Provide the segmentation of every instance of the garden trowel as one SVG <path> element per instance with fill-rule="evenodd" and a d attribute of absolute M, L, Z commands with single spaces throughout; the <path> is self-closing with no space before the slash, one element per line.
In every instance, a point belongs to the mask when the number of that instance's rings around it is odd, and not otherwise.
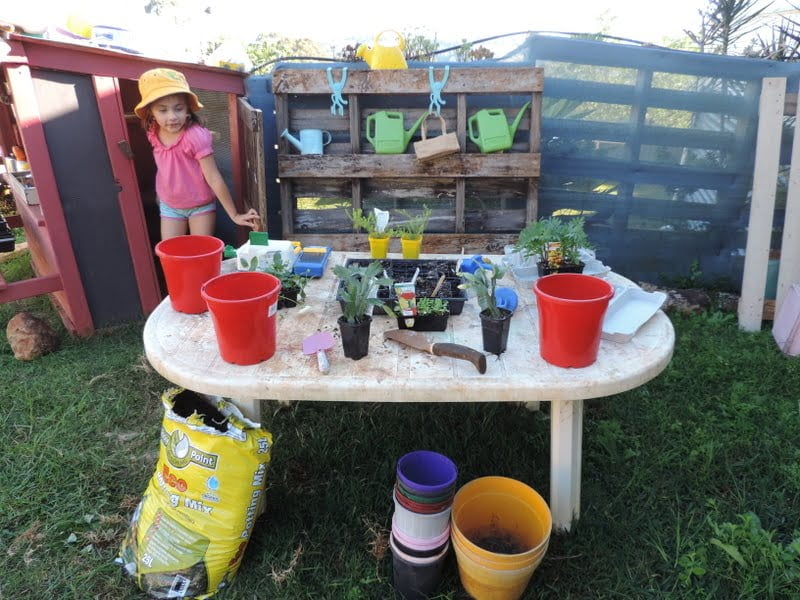
<path fill-rule="evenodd" d="M 303 350 L 304 354 L 309 355 L 316 354 L 318 362 L 319 371 L 326 375 L 330 370 L 330 364 L 326 352 L 329 349 L 334 345 L 334 339 L 331 333 L 326 331 L 322 331 L 314 334 L 306 338 L 303 342 Z"/>
<path fill-rule="evenodd" d="M 440 342 L 435 342 L 422 333 L 414 331 L 394 329 L 384 332 L 384 340 L 389 339 L 437 356 L 445 356 L 470 361 L 481 374 L 485 373 L 487 367 L 486 358 L 484 354 L 472 348 L 454 343 Z"/>

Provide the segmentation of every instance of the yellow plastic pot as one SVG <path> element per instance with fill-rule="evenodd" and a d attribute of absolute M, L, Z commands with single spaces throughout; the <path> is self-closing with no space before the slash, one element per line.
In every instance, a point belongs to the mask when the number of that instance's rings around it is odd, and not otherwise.
<path fill-rule="evenodd" d="M 452 512 L 451 540 L 455 551 L 462 584 L 468 593 L 478 600 L 516 600 L 523 594 L 534 571 L 545 555 L 552 527 L 552 517 L 546 502 L 533 488 L 519 481 L 509 478 L 492 476 L 475 479 L 459 489 L 454 498 Z M 492 551 L 478 544 L 492 538 L 503 540 L 512 540 L 515 552 L 509 553 Z"/>
<path fill-rule="evenodd" d="M 401 243 L 402 257 L 405 259 L 418 259 L 420 253 L 422 241 L 422 235 L 418 239 L 411 239 L 401 238 Z"/>
<path fill-rule="evenodd" d="M 377 259 L 386 258 L 387 256 L 390 238 L 389 237 L 383 238 L 378 238 L 370 236 L 368 238 L 369 242 L 371 257 Z"/>

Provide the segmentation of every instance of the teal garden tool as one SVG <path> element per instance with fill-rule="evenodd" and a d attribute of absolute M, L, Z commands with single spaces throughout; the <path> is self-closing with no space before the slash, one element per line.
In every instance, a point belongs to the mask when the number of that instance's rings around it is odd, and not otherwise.
<path fill-rule="evenodd" d="M 468 119 L 468 134 L 471 141 L 477 145 L 482 153 L 491 153 L 510 149 L 517 129 L 525 111 L 530 105 L 530 100 L 522 106 L 512 124 L 508 124 L 507 117 L 502 109 L 482 109 Z"/>
<path fill-rule="evenodd" d="M 380 111 L 368 116 L 366 120 L 366 138 L 371 143 L 378 154 L 403 154 L 410 140 L 426 118 L 428 113 L 423 113 L 409 130 L 404 130 L 404 116 L 402 112 L 390 111 Z"/>

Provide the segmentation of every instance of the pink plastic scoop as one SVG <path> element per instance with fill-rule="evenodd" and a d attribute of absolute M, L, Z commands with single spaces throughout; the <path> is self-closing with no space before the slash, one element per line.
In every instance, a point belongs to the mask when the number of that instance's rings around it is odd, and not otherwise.
<path fill-rule="evenodd" d="M 303 340 L 303 352 L 307 355 L 316 354 L 320 372 L 327 374 L 330 369 L 330 364 L 326 352 L 329 349 L 334 345 L 334 339 L 331 333 L 327 331 L 324 331 L 313 334 Z"/>

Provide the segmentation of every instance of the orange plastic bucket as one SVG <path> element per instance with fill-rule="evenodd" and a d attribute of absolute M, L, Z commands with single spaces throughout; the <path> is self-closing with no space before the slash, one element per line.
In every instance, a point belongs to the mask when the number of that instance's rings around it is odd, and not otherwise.
<path fill-rule="evenodd" d="M 245 271 L 220 275 L 208 281 L 202 286 L 201 293 L 208 305 L 215 331 L 221 358 L 227 362 L 242 365 L 256 364 L 268 359 L 274 355 L 276 347 L 276 324 L 277 302 L 281 287 L 280 279 L 266 273 Z"/>
<path fill-rule="evenodd" d="M 471 596 L 484 600 L 515 600 L 522 596 L 535 570 L 542 560 L 548 547 L 552 524 L 551 514 L 546 502 L 534 489 L 522 482 L 506 477 L 491 476 L 476 479 L 463 486 L 455 495 L 452 508 L 451 541 L 455 552 L 462 585 Z"/>
<path fill-rule="evenodd" d="M 533 287 L 537 300 L 537 307 L 539 322 L 539 332 L 540 354 L 545 361 L 559 367 L 586 367 L 595 362 L 599 348 L 603 318 L 609 302 L 614 293 L 613 287 L 605 280 L 588 275 L 567 273 L 558 273 L 537 279 Z"/>
<path fill-rule="evenodd" d="M 210 279 L 220 274 L 224 244 L 222 240 L 211 236 L 185 235 L 163 240 L 155 246 L 155 251 L 160 260 L 164 274 L 171 305 L 178 312 L 193 314 L 202 313 L 209 309 L 200 293 L 201 286 Z"/>

